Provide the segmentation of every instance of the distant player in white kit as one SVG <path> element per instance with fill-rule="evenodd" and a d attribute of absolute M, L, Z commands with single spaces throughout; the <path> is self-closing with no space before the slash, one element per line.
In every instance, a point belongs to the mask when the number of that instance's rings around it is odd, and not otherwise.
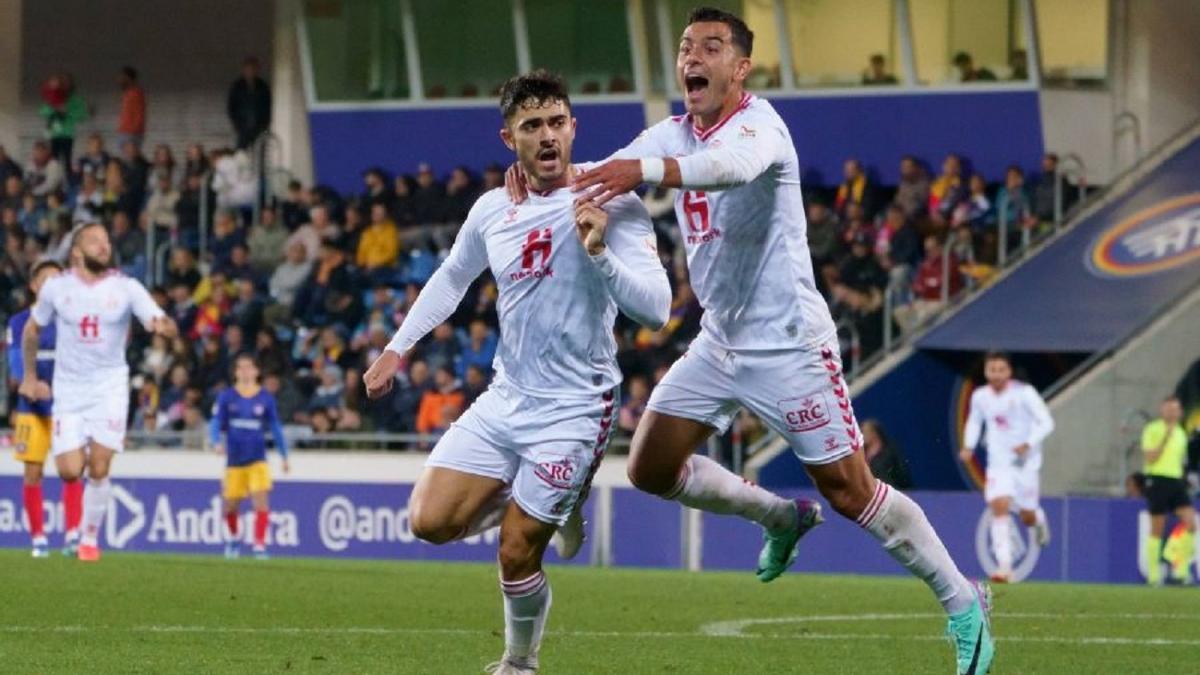
<path fill-rule="evenodd" d="M 22 337 L 25 371 L 19 390 L 22 395 L 35 399 L 46 398 L 53 389 L 51 449 L 61 476 L 68 481 L 78 479 L 87 469 L 88 481 L 83 497 L 82 534 L 77 558 L 91 562 L 99 559 L 98 536 L 111 494 L 109 475 L 113 455 L 123 450 L 129 399 L 129 376 L 125 353 L 131 316 L 136 316 L 148 330 L 169 337 L 175 336 L 176 326 L 155 303 L 142 284 L 112 269 L 112 249 L 106 229 L 97 222 L 78 226 L 72 235 L 71 270 L 47 281 L 41 289 Z M 40 330 L 54 320 L 57 339 L 52 387 L 37 379 L 34 363 Z"/>
<path fill-rule="evenodd" d="M 1042 462 L 1041 445 L 1054 429 L 1054 422 L 1045 403 L 1034 387 L 1014 379 L 1010 356 L 1000 352 L 989 352 L 985 355 L 984 372 L 988 386 L 977 388 L 972 394 L 960 458 L 964 462 L 971 462 L 985 426 L 987 454 L 985 498 L 992 512 L 991 543 L 998 570 L 991 577 L 993 581 L 1005 583 L 1012 581 L 1013 548 L 1013 532 L 1010 513 L 1014 504 L 1025 526 L 1034 528 L 1036 543 L 1044 547 L 1050 540 L 1049 526 L 1039 503 L 1040 488 L 1039 475 Z"/>
<path fill-rule="evenodd" d="M 928 584 L 948 614 L 960 673 L 986 673 L 993 659 L 987 588 L 970 583 L 959 571 L 917 503 L 872 476 L 860 450 L 861 438 L 842 373 L 836 331 L 827 306 L 816 289 L 807 243 L 798 158 L 787 127 L 769 103 L 744 91 L 754 36 L 739 17 L 715 8 L 692 10 L 679 45 L 676 74 L 687 112 L 651 127 L 609 161 L 578 176 L 573 185 L 581 199 L 602 203 L 646 183 L 680 189 L 675 208 L 687 253 L 691 284 L 704 310 L 700 335 L 655 389 L 633 439 L 628 476 L 642 490 L 704 511 L 739 515 L 763 525 L 766 542 L 759 558 L 758 575 L 763 582 L 776 578 L 795 560 L 797 541 L 821 519 L 815 505 L 788 501 L 746 482 L 717 463 L 692 453 L 715 431 L 727 429 L 738 408 L 744 405 L 787 439 L 832 507 L 877 538 L 891 556 Z"/>
<path fill-rule="evenodd" d="M 539 70 L 509 81 L 501 92 L 502 138 L 529 176 L 530 199 L 515 207 L 500 188 L 482 195 L 471 210 L 447 258 L 427 284 L 386 350 L 363 376 L 369 397 L 377 397 L 391 388 L 402 355 L 451 314 L 474 279 L 489 266 L 497 282 L 501 338 L 495 360 L 495 381 L 437 443 L 410 498 L 412 532 L 425 541 L 444 544 L 501 523 L 499 558 L 506 623 L 506 651 L 493 672 L 512 675 L 537 672 L 538 650 L 551 602 L 550 588 L 541 569 L 542 556 L 557 528 L 565 525 L 585 499 L 612 432 L 620 381 L 613 327 L 618 308 L 631 318 L 656 330 L 667 321 L 672 293 L 659 257 L 648 213 L 636 197 L 626 194 L 603 209 L 591 204 L 577 204 L 567 185 L 576 168 L 570 164 L 575 125 L 564 83 L 556 77 Z"/>

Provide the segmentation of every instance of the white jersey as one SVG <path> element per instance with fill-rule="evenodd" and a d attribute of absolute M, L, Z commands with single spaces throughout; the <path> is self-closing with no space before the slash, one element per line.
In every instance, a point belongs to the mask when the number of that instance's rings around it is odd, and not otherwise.
<path fill-rule="evenodd" d="M 836 333 L 827 304 L 817 289 L 807 242 L 807 226 L 801 191 L 798 158 L 787 127 L 769 102 L 745 93 L 735 112 L 703 132 L 695 128 L 689 115 L 668 118 L 643 132 L 634 142 L 613 156 L 617 158 L 672 157 L 679 161 L 683 185 L 676 198 L 676 213 L 686 249 L 691 284 L 704 311 L 701 323 L 703 332 L 721 348 L 736 350 L 816 349 Z"/>
<path fill-rule="evenodd" d="M 56 351 L 53 384 L 56 399 L 64 392 L 93 388 L 97 383 L 128 379 L 128 366 L 125 353 L 131 317 L 135 316 L 145 324 L 165 315 L 141 283 L 116 271 L 111 271 L 92 282 L 87 282 L 71 270 L 45 281 L 30 315 L 39 326 L 47 326 L 52 319 L 56 322 Z"/>
<path fill-rule="evenodd" d="M 964 438 L 964 446 L 972 449 L 978 444 L 982 430 L 986 424 L 986 442 L 989 467 L 1009 467 L 1019 462 L 1013 449 L 1025 443 L 1030 446 L 1029 453 L 1021 464 L 1030 467 L 1040 467 L 1042 443 L 1054 429 L 1054 422 L 1045 403 L 1033 386 L 1013 379 L 999 394 L 989 384 L 978 388 L 972 394 Z"/>
<path fill-rule="evenodd" d="M 652 226 L 642 203 L 633 195 L 623 195 L 604 206 L 609 215 L 605 254 L 589 257 L 578 237 L 574 220 L 574 193 L 564 188 L 545 194 L 531 193 L 524 203 L 514 206 L 501 188 L 482 195 L 471 210 L 449 254 L 424 289 L 388 348 L 402 355 L 452 313 L 470 284 L 486 268 L 490 268 L 497 282 L 500 339 L 494 363 L 496 381 L 533 396 L 564 398 L 589 398 L 611 389 L 621 382 L 612 327 L 619 307 L 638 322 L 662 325 L 669 311 L 671 290 L 656 250 Z"/>

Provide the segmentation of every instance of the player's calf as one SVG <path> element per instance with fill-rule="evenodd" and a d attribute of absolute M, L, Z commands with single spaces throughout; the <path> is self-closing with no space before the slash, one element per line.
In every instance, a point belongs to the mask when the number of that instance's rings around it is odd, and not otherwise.
<path fill-rule="evenodd" d="M 498 672 L 536 672 L 538 665 L 538 652 L 552 600 L 551 589 L 541 566 L 542 558 L 556 525 L 540 522 L 527 514 L 513 502 L 507 510 L 502 526 L 498 558 L 501 570 L 501 589 L 504 596 L 506 630 L 505 635 L 505 652 L 498 666 Z"/>

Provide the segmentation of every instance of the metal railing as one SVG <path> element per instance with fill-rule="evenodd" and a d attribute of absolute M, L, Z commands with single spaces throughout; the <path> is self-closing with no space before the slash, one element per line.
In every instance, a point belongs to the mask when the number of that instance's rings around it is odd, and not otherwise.
<path fill-rule="evenodd" d="M 397 433 L 364 431 L 354 432 L 314 432 L 304 427 L 290 425 L 284 427 L 284 436 L 293 447 L 304 449 L 343 450 L 408 450 L 429 449 L 439 440 L 440 434 Z M 132 448 L 179 449 L 199 449 L 207 446 L 208 431 L 206 427 L 187 430 L 159 430 L 151 431 L 131 429 L 126 433 L 127 445 Z M 610 441 L 609 450 L 627 451 L 629 438 L 619 434 Z M 10 429 L 0 429 L 0 435 L 12 433 Z"/>
<path fill-rule="evenodd" d="M 1054 225 L 1056 229 L 1063 225 L 1064 201 L 1063 189 L 1064 179 L 1075 179 L 1078 192 L 1076 204 L 1082 204 L 1086 198 L 1087 190 L 1087 172 L 1086 165 L 1080 156 L 1075 153 L 1070 153 L 1063 156 L 1056 169 L 1054 188 Z"/>
<path fill-rule="evenodd" d="M 1116 115 L 1113 120 L 1113 131 L 1111 155 L 1110 172 L 1114 174 L 1118 173 L 1119 167 L 1119 146 L 1121 138 L 1128 133 L 1132 133 L 1134 148 L 1133 164 L 1137 164 L 1142 159 L 1142 139 L 1140 118 L 1131 111 L 1125 111 Z"/>
<path fill-rule="evenodd" d="M 209 204 L 211 198 L 213 171 L 209 170 L 203 175 L 199 198 L 200 198 L 198 214 L 198 251 L 197 260 L 203 265 L 207 248 L 207 240 L 211 217 Z"/>

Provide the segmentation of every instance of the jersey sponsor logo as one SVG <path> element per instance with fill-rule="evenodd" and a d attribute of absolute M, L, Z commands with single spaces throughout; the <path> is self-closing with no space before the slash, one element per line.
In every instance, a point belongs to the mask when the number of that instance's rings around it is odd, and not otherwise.
<path fill-rule="evenodd" d="M 1163 202 L 1145 209 L 1106 229 L 1087 251 L 1086 262 L 1091 272 L 1102 277 L 1128 277 L 1148 275 L 1177 268 L 1200 259 L 1200 193 L 1194 193 Z"/>
<path fill-rule="evenodd" d="M 706 193 L 702 191 L 684 191 L 682 198 L 682 205 L 688 232 L 685 238 L 687 244 L 694 245 L 705 244 L 722 236 L 721 230 L 712 228 L 710 217 L 710 205 Z"/>
<path fill-rule="evenodd" d="M 576 459 L 568 456 L 558 456 L 538 462 L 534 470 L 535 476 L 554 489 L 563 490 L 568 490 L 573 487 L 576 472 L 578 468 Z"/>
<path fill-rule="evenodd" d="M 1012 553 L 1012 582 L 1019 582 L 1029 577 L 1037 563 L 1041 549 L 1037 544 L 1034 529 L 1024 525 L 1020 518 L 1010 517 L 1010 546 Z M 985 508 L 977 524 L 975 541 L 977 558 L 986 576 L 990 576 L 1000 569 L 992 552 L 994 547 L 990 536 L 992 520 L 991 506 Z"/>
<path fill-rule="evenodd" d="M 806 396 L 779 401 L 777 404 L 789 432 L 805 432 L 814 430 L 828 425 L 831 421 L 830 410 L 825 392 L 817 392 Z"/>
<path fill-rule="evenodd" d="M 530 278 L 540 279 L 553 277 L 553 271 L 550 263 L 553 241 L 551 228 L 543 228 L 530 231 L 522 248 L 521 270 L 510 275 L 510 279 L 515 282 Z"/>
<path fill-rule="evenodd" d="M 100 325 L 99 316 L 92 314 L 82 316 L 79 322 L 80 334 L 81 340 L 85 342 L 94 342 L 99 340 Z"/>

